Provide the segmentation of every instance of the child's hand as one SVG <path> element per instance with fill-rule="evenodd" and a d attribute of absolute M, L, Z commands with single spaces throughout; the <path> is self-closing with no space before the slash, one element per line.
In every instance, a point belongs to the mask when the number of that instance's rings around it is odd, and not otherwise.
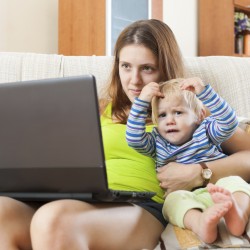
<path fill-rule="evenodd" d="M 154 96 L 160 97 L 164 97 L 163 92 L 162 94 L 159 90 L 159 84 L 155 82 L 151 82 L 149 83 L 143 87 L 143 88 L 139 96 L 139 100 L 140 99 L 144 101 L 151 102 L 151 101 Z"/>
<path fill-rule="evenodd" d="M 199 94 L 205 89 L 205 86 L 201 79 L 198 77 L 192 77 L 194 78 L 189 78 L 185 79 L 181 82 L 182 84 L 181 89 L 183 90 L 187 90 L 193 92 L 198 95 Z"/>

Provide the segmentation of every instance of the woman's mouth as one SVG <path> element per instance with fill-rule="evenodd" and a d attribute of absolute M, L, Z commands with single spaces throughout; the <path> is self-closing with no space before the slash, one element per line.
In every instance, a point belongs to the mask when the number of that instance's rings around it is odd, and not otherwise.
<path fill-rule="evenodd" d="M 139 96 L 141 92 L 141 89 L 130 89 L 130 90 L 134 95 Z"/>

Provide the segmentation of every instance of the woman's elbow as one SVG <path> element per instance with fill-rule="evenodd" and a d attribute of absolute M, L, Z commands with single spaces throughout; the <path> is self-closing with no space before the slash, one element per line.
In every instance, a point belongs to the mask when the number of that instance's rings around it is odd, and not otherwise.
<path fill-rule="evenodd" d="M 226 141 L 221 144 L 223 151 L 224 152 L 229 155 L 230 155 L 237 152 L 244 151 L 250 151 L 250 133 L 248 133 L 242 129 L 238 127 L 236 130 L 236 132 Z"/>

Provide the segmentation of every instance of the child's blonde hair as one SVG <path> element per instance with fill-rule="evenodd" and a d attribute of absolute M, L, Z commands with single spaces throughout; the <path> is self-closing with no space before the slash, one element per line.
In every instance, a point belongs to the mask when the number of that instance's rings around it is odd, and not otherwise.
<path fill-rule="evenodd" d="M 161 83 L 160 84 L 160 92 L 164 94 L 164 98 L 163 99 L 175 96 L 179 96 L 184 98 L 190 109 L 192 109 L 197 115 L 199 117 L 205 109 L 202 102 L 196 97 L 195 93 L 192 92 L 187 90 L 182 90 L 181 87 L 181 81 L 185 79 L 179 78 L 178 79 L 174 79 Z M 162 99 L 158 97 L 154 97 L 152 100 L 152 120 L 154 124 L 158 124 L 158 108 L 159 100 Z"/>

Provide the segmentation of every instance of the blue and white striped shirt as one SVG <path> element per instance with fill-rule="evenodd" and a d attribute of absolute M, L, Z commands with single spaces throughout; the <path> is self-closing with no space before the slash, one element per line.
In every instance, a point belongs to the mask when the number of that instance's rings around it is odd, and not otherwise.
<path fill-rule="evenodd" d="M 225 157 L 226 155 L 221 151 L 220 144 L 224 141 L 231 137 L 238 125 L 237 117 L 233 109 L 214 91 L 210 85 L 207 85 L 204 91 L 197 96 L 210 111 L 211 115 L 203 120 L 194 133 L 192 139 L 182 145 L 174 145 L 170 143 L 160 135 L 156 127 L 152 131 L 151 133 L 145 131 L 147 112 L 150 103 L 136 98 L 131 108 L 127 123 L 126 138 L 128 145 L 143 154 L 154 158 L 156 162 L 156 167 L 160 167 L 170 162 L 174 161 L 187 164 L 213 160 Z"/>

